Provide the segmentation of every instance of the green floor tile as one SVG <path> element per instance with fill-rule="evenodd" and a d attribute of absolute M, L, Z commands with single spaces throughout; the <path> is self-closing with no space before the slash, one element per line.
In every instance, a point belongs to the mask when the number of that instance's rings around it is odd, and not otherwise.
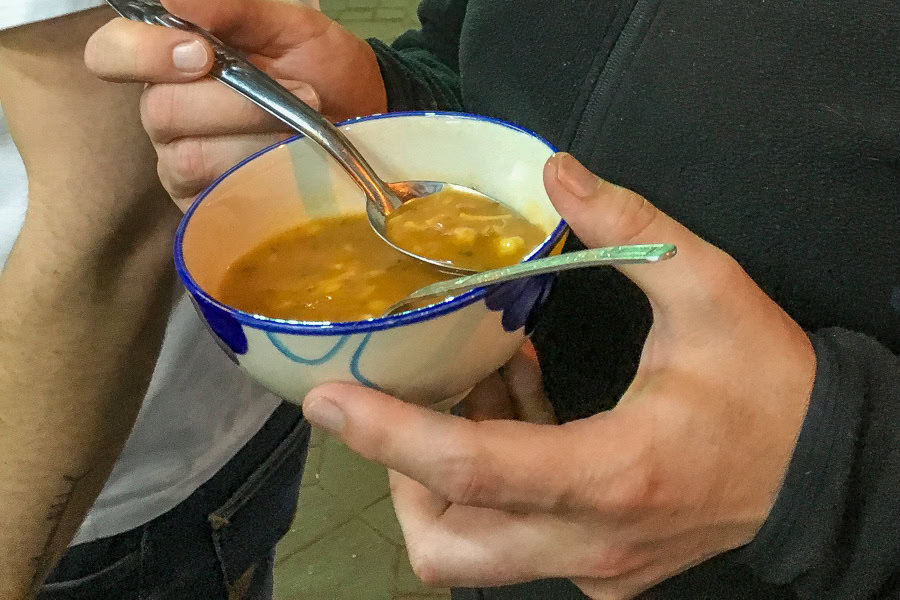
<path fill-rule="evenodd" d="M 320 472 L 320 483 L 323 488 L 338 498 L 344 506 L 358 513 L 387 495 L 389 492 L 386 469 L 380 465 L 364 460 L 336 439 L 330 437 L 323 442 L 323 454 Z"/>
<path fill-rule="evenodd" d="M 317 427 L 313 426 L 311 429 L 311 433 L 310 440 L 309 444 L 310 448 L 315 448 L 321 446 L 322 442 L 327 436 L 327 434 Z"/>
<path fill-rule="evenodd" d="M 386 42 L 391 42 L 400 34 L 404 31 L 411 28 L 389 22 L 379 22 L 371 20 L 360 20 L 349 18 L 340 20 L 341 24 L 357 36 L 363 38 L 374 37 Z"/>
<path fill-rule="evenodd" d="M 408 595 L 431 596 L 444 597 L 449 598 L 449 590 L 430 587 L 422 583 L 415 575 L 409 562 L 407 554 L 405 550 L 401 550 L 398 556 L 396 567 L 396 572 L 393 589 L 395 597 Z"/>
<path fill-rule="evenodd" d="M 392 600 L 391 590 L 394 564 L 398 550 L 357 519 L 328 534 L 315 543 L 295 553 L 280 563 L 275 573 L 275 597 L 282 600 Z"/>
<path fill-rule="evenodd" d="M 399 546 L 403 545 L 404 541 L 401 529 L 396 516 L 390 496 L 379 501 L 362 512 L 361 517 L 365 522 L 388 540 Z"/>
<path fill-rule="evenodd" d="M 301 486 L 308 486 L 318 484 L 320 476 L 320 468 L 322 451 L 320 447 L 316 447 L 312 448 L 309 448 L 303 475 Z"/>
<path fill-rule="evenodd" d="M 353 513 L 348 510 L 331 495 L 318 486 L 311 486 L 302 489 L 300 496 L 297 513 L 289 531 L 280 542 L 277 549 L 278 561 L 282 560 L 312 542 L 345 524 L 353 517 Z"/>
<path fill-rule="evenodd" d="M 323 12 L 336 19 L 353 33 L 360 37 L 377 37 L 384 41 L 389 42 L 406 30 L 420 27 L 416 14 L 419 0 L 320 0 L 320 6 Z"/>

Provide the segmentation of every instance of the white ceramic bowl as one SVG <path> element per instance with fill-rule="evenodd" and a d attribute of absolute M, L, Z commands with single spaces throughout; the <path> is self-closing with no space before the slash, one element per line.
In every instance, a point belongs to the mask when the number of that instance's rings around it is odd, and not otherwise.
<path fill-rule="evenodd" d="M 365 200 L 361 191 L 324 151 L 305 137 L 297 137 L 259 152 L 232 168 L 200 195 L 185 215 L 176 235 L 175 256 L 177 270 L 201 314 L 225 351 L 252 377 L 283 398 L 299 403 L 313 386 L 330 381 L 355 382 L 377 388 L 409 401 L 445 410 L 457 401 L 476 383 L 504 364 L 523 342 L 537 309 L 545 302 L 552 280 L 548 277 L 534 278 L 469 292 L 438 304 L 393 317 L 342 323 L 286 321 L 243 312 L 218 302 L 214 297 L 226 269 L 233 261 L 271 236 L 308 219 L 365 212 Z M 504 122 L 472 115 L 448 113 L 394 113 L 353 120 L 339 125 L 386 181 L 413 180 L 442 180 L 474 188 L 513 207 L 548 232 L 548 238 L 524 260 L 560 251 L 566 228 L 547 197 L 542 180 L 542 168 L 555 149 L 535 134 Z"/>

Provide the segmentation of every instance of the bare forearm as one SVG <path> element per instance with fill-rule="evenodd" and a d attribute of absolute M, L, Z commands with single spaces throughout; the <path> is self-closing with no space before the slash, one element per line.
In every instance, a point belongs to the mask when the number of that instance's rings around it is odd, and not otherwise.
<path fill-rule="evenodd" d="M 25 224 L 0 278 L 0 585 L 0 598 L 24 598 L 44 577 L 68 543 L 103 484 L 133 424 L 154 365 L 174 285 L 170 256 L 171 235 L 177 216 L 155 178 L 155 156 L 140 127 L 137 110 L 139 89 L 100 83 L 82 65 L 81 50 L 88 35 L 108 18 L 107 12 L 93 12 L 0 33 L 0 98 L 29 175 L 29 205 Z"/>
<path fill-rule="evenodd" d="M 21 272 L 19 261 L 11 260 L 0 287 L 0 455 L 0 598 L 15 598 L 42 579 L 67 545 L 102 486 L 132 426 L 154 364 L 172 287 L 168 264 L 169 235 L 158 230 L 128 257 L 109 261 L 88 249 L 77 261 L 74 247 L 58 269 L 40 275 L 45 279 L 54 276 L 56 285 L 15 285 L 38 271 Z M 23 235 L 16 253 L 23 256 L 40 237 Z M 141 218 L 159 218 L 148 214 Z"/>

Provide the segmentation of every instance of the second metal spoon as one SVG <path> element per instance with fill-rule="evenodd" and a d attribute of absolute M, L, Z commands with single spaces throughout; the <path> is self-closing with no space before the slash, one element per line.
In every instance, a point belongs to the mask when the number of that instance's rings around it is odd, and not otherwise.
<path fill-rule="evenodd" d="M 638 264 L 659 262 L 675 256 L 677 249 L 673 244 L 652 244 L 648 245 L 629 245 L 585 250 L 523 262 L 511 266 L 480 272 L 476 274 L 440 282 L 426 286 L 415 291 L 388 308 L 382 316 L 387 316 L 399 312 L 410 304 L 428 298 L 449 296 L 454 293 L 478 287 L 506 282 L 522 278 L 574 269 L 608 265 Z"/>

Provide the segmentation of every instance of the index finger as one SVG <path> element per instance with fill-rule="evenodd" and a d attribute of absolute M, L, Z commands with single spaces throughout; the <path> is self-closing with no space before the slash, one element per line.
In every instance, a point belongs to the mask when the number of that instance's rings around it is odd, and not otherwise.
<path fill-rule="evenodd" d="M 311 422 L 329 429 L 356 452 L 416 480 L 440 496 L 454 503 L 510 510 L 529 510 L 548 511 L 562 508 L 577 502 L 576 493 L 588 477 L 579 472 L 581 461 L 572 459 L 578 452 L 577 443 L 568 428 L 511 421 L 490 421 L 474 422 L 410 404 L 375 391 L 348 384 L 328 384 L 313 390 L 303 403 L 304 414 Z"/>
<path fill-rule="evenodd" d="M 212 66 L 212 51 L 208 43 L 199 36 L 185 31 L 137 22 L 122 18 L 116 18 L 97 30 L 89 39 L 85 47 L 84 60 L 87 67 L 101 79 L 120 82 L 178 83 L 196 80 L 206 75 Z"/>

